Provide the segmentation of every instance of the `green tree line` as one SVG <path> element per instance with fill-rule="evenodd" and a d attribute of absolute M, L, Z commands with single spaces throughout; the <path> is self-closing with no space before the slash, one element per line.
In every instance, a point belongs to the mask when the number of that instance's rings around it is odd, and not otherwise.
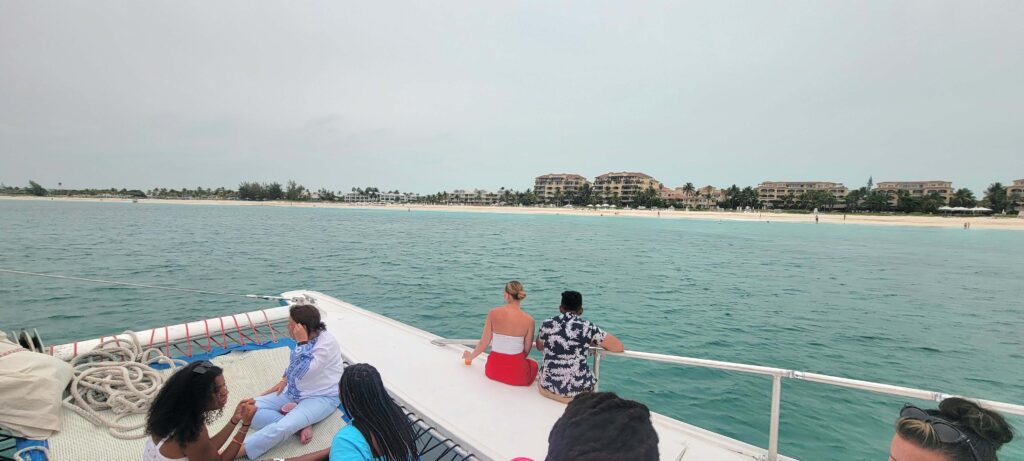
<path fill-rule="evenodd" d="M 106 196 L 169 199 L 234 199 L 258 201 L 275 200 L 304 201 L 315 200 L 331 202 L 342 200 L 345 194 L 322 188 L 314 192 L 290 179 L 283 185 L 277 182 L 241 182 L 237 189 L 196 187 L 179 189 L 155 188 L 146 191 L 113 187 L 105 189 L 64 189 L 59 182 L 57 189 L 49 189 L 31 179 L 25 188 L 0 184 L 0 194 L 9 195 L 54 196 Z M 824 190 L 811 190 L 798 195 L 789 194 L 772 203 L 773 208 L 811 210 L 832 210 L 841 208 L 849 212 L 937 213 L 939 208 L 947 204 L 942 196 L 934 193 L 926 196 L 915 196 L 905 191 L 891 193 L 873 188 L 870 180 L 867 186 L 851 190 L 841 202 L 831 192 Z M 580 206 L 607 204 L 619 206 L 624 204 L 616 192 L 606 197 L 587 183 L 577 190 L 556 190 L 552 198 L 547 200 L 529 188 L 522 191 L 501 187 L 497 193 L 498 204 L 508 206 L 532 206 L 545 203 Z M 969 208 L 982 205 L 995 213 L 1012 212 L 1024 208 L 1024 198 L 1018 193 L 1009 195 L 1005 186 L 998 181 L 988 187 L 980 201 L 967 187 L 956 190 L 950 198 L 948 206 Z M 724 189 L 718 205 L 727 209 L 758 208 L 762 206 L 757 190 L 751 187 L 739 188 L 736 184 Z M 656 188 L 650 187 L 637 193 L 631 205 L 638 207 L 684 207 L 685 203 L 679 200 L 664 200 Z M 397 189 L 383 192 L 376 186 L 352 187 L 350 192 L 374 200 L 382 194 L 402 194 Z M 448 191 L 417 197 L 416 203 L 447 204 L 456 201 Z M 682 188 L 687 195 L 697 193 L 691 182 Z"/>

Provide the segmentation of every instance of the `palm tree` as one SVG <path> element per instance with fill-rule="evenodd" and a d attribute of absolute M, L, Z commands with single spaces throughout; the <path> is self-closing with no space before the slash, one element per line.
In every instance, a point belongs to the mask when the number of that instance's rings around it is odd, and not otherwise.
<path fill-rule="evenodd" d="M 1000 213 L 1004 211 L 1009 204 L 1009 198 L 1005 187 L 1000 182 L 992 183 L 986 191 L 984 202 L 994 213 Z"/>
<path fill-rule="evenodd" d="M 976 207 L 977 201 L 972 191 L 966 188 L 956 190 L 948 205 L 956 207 Z"/>

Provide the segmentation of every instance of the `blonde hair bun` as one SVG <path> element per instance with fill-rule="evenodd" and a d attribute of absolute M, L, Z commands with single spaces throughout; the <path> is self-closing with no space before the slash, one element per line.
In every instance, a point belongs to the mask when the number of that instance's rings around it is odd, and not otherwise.
<path fill-rule="evenodd" d="M 522 300 L 526 298 L 526 293 L 523 286 L 520 282 L 514 280 L 507 283 L 505 287 L 505 292 L 509 294 L 512 298 L 518 300 Z"/>

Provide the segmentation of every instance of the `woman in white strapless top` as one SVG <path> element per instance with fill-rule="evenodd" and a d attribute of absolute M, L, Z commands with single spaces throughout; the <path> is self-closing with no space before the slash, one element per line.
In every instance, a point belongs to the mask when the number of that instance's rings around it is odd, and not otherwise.
<path fill-rule="evenodd" d="M 152 438 L 148 437 L 144 448 L 143 461 L 189 461 L 187 457 L 173 458 L 169 458 L 161 453 L 161 449 L 168 438 L 161 439 L 158 443 L 154 443 Z"/>
<path fill-rule="evenodd" d="M 526 294 L 521 283 L 517 281 L 512 281 L 505 285 L 504 296 L 506 304 L 493 309 L 488 313 L 481 338 L 474 351 L 464 353 L 464 361 L 468 365 L 490 345 L 491 349 L 485 368 L 485 375 L 493 380 L 516 386 L 528 386 L 533 384 L 538 370 L 537 362 L 527 357 L 533 344 L 534 328 L 534 319 L 521 309 L 521 300 L 525 298 Z"/>
<path fill-rule="evenodd" d="M 178 370 L 164 383 L 154 400 L 147 415 L 146 429 L 147 439 L 142 457 L 143 461 L 226 461 L 234 459 L 238 454 L 256 409 L 254 402 L 250 398 L 239 402 L 229 422 L 218 432 L 211 436 L 206 425 L 212 414 L 224 408 L 228 400 L 228 391 L 223 375 L 223 369 L 206 360 L 192 363 Z"/>

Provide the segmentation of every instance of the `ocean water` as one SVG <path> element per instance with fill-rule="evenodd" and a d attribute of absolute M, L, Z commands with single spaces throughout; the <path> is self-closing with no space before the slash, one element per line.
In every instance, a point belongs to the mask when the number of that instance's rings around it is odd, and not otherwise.
<path fill-rule="evenodd" d="M 539 320 L 556 314 L 561 290 L 574 289 L 584 294 L 585 316 L 622 338 L 629 349 L 790 368 L 1018 403 L 1024 403 L 1024 232 L 600 217 L 547 216 L 281 207 L 187 206 L 155 204 L 0 201 L 0 268 L 14 269 L 238 293 L 277 294 L 291 289 L 312 288 L 446 337 L 472 338 L 478 336 L 486 310 L 501 303 L 502 285 L 513 278 L 524 282 L 528 295 L 523 307 Z M 265 307 L 266 302 L 0 274 L 0 329 L 35 326 L 51 344 Z M 646 403 L 652 410 L 761 446 L 767 446 L 771 383 L 766 377 L 609 358 L 602 363 L 602 388 Z M 904 399 L 810 383 L 783 380 L 780 451 L 803 460 L 885 460 L 894 419 Z M 1024 459 L 1024 440 L 1003 448 L 1002 459 Z M 1024 420 L 1010 418 L 1022 430 Z"/>

